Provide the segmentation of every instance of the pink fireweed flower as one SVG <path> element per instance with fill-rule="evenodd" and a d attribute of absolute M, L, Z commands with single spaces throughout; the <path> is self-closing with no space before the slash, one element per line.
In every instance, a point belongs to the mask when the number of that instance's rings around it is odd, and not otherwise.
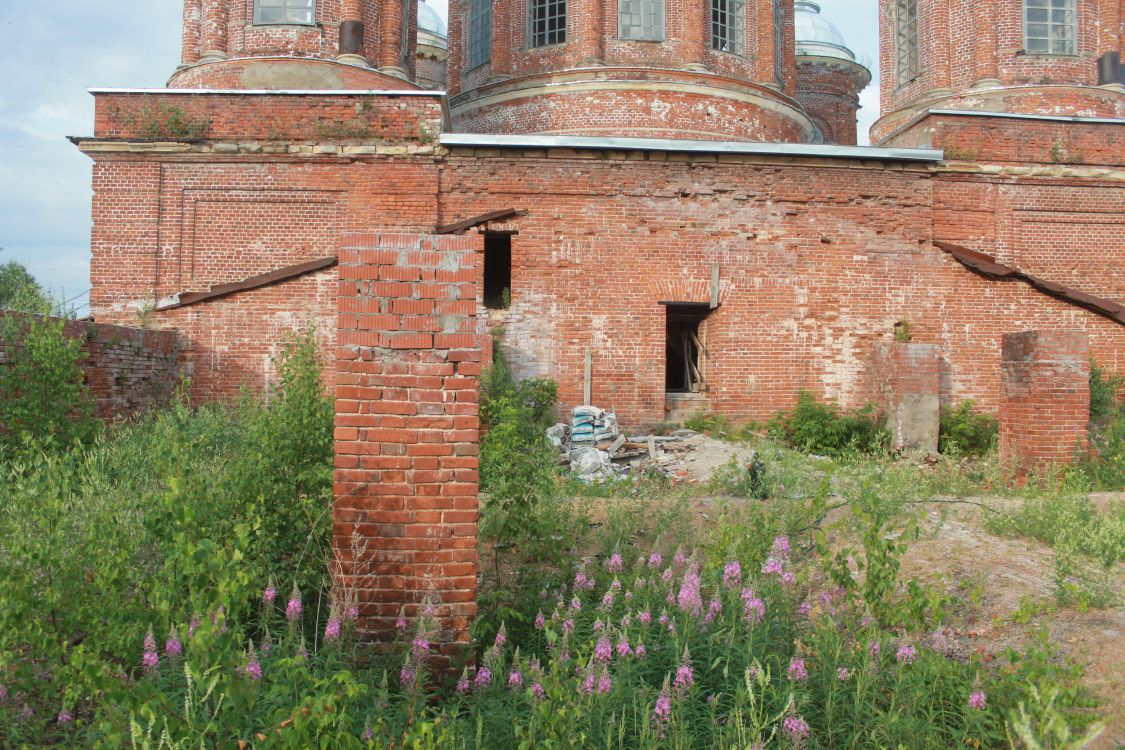
<path fill-rule="evenodd" d="M 612 679 L 607 669 L 603 668 L 598 678 L 596 689 L 597 694 L 606 694 L 612 691 Z"/>
<path fill-rule="evenodd" d="M 579 571 L 576 575 L 573 587 L 575 591 L 586 590 L 593 590 L 596 582 L 583 571 Z"/>
<path fill-rule="evenodd" d="M 491 669 L 487 666 L 482 666 L 477 672 L 475 679 L 475 686 L 478 688 L 482 688 L 491 684 L 492 676 Z"/>
<path fill-rule="evenodd" d="M 400 672 L 400 684 L 404 687 L 408 688 L 413 687 L 416 679 L 416 672 L 413 663 L 408 659 L 404 661 L 404 662 Z"/>
<path fill-rule="evenodd" d="M 765 604 L 760 598 L 754 597 L 744 600 L 744 610 L 745 618 L 750 624 L 754 625 L 758 624 L 764 619 L 765 611 Z"/>
<path fill-rule="evenodd" d="M 573 632 L 575 626 L 573 619 L 568 619 L 563 622 L 563 630 L 564 634 L 568 634 Z"/>
<path fill-rule="evenodd" d="M 144 651 L 156 651 L 157 646 L 152 627 L 150 626 L 144 638 Z"/>
<path fill-rule="evenodd" d="M 791 715 L 785 718 L 783 725 L 784 732 L 795 742 L 808 736 L 810 732 L 808 724 L 800 717 Z"/>
<path fill-rule="evenodd" d="M 181 656 L 183 651 L 182 644 L 174 629 L 170 629 L 165 645 L 165 652 L 168 657 L 177 657 Z"/>
<path fill-rule="evenodd" d="M 638 620 L 642 625 L 647 626 L 651 624 L 652 618 L 650 611 L 644 609 L 638 616 Z"/>
<path fill-rule="evenodd" d="M 850 677 L 850 673 L 848 669 L 844 667 L 839 667 L 837 670 L 837 674 L 838 680 L 842 681 L 846 681 Z"/>
<path fill-rule="evenodd" d="M 798 610 L 798 614 L 803 617 L 808 617 L 812 610 L 812 606 L 811 602 L 806 599 L 799 605 Z"/>
<path fill-rule="evenodd" d="M 608 636 L 602 636 L 597 642 L 594 653 L 594 658 L 599 662 L 607 663 L 612 660 L 612 656 L 613 646 Z"/>
<path fill-rule="evenodd" d="M 433 600 L 428 597 L 424 604 L 422 613 L 424 617 L 428 618 L 433 617 L 437 614 L 437 607 Z"/>
<path fill-rule="evenodd" d="M 736 560 L 727 563 L 724 567 L 723 580 L 724 587 L 729 589 L 741 586 L 742 572 L 740 562 Z"/>
<path fill-rule="evenodd" d="M 592 628 L 593 632 L 599 632 L 604 629 L 604 624 L 600 618 L 593 623 Z"/>
<path fill-rule="evenodd" d="M 590 695 L 594 693 L 596 686 L 596 677 L 592 669 L 588 668 L 583 679 L 578 688 L 579 693 L 585 695 Z"/>
<path fill-rule="evenodd" d="M 225 606 L 220 605 L 216 612 L 210 613 L 210 619 L 213 627 L 215 626 L 219 627 L 220 633 L 226 633 L 228 629 L 225 614 Z"/>
<path fill-rule="evenodd" d="M 363 733 L 361 737 L 362 741 L 370 743 L 374 741 L 375 735 L 373 730 L 369 724 L 366 725 Z"/>
<path fill-rule="evenodd" d="M 455 689 L 458 694 L 467 694 L 471 688 L 471 685 L 468 676 L 467 666 L 465 667 L 456 685 Z"/>
<path fill-rule="evenodd" d="M 264 605 L 271 605 L 275 601 L 278 592 L 271 577 L 271 580 L 263 592 L 262 599 Z"/>
<path fill-rule="evenodd" d="M 789 665 L 787 672 L 789 679 L 798 682 L 805 682 L 809 677 L 804 660 L 800 658 L 794 658 Z"/>
<path fill-rule="evenodd" d="M 878 658 L 881 652 L 881 644 L 877 641 L 873 641 L 869 647 L 869 652 L 872 657 Z"/>
<path fill-rule="evenodd" d="M 571 599 L 570 607 L 572 610 L 579 611 L 582 609 L 582 604 L 580 599 L 576 596 Z"/>
<path fill-rule="evenodd" d="M 202 621 L 197 617 L 193 617 L 189 623 L 188 632 L 189 638 L 193 637 L 196 629 L 202 625 Z"/>
<path fill-rule="evenodd" d="M 339 618 L 335 617 L 330 617 L 326 624 L 324 634 L 324 639 L 326 643 L 330 643 L 339 639 L 341 632 L 341 622 Z"/>
<path fill-rule="evenodd" d="M 262 679 L 262 668 L 260 662 L 255 658 L 251 658 L 243 668 L 243 672 L 249 680 L 258 681 Z"/>
<path fill-rule="evenodd" d="M 689 664 L 684 664 L 680 665 L 677 669 L 673 685 L 677 689 L 684 689 L 691 686 L 694 682 L 694 674 L 693 667 Z"/>
<path fill-rule="evenodd" d="M 420 636 L 413 640 L 412 645 L 412 656 L 415 661 L 420 661 L 426 657 L 430 649 L 430 645 L 427 638 Z"/>
<path fill-rule="evenodd" d="M 716 598 L 712 598 L 709 603 L 705 621 L 707 624 L 711 624 L 722 611 L 722 603 L 720 599 Z"/>
<path fill-rule="evenodd" d="M 658 552 L 653 551 L 650 555 L 648 559 L 648 567 L 653 569 L 661 567 L 663 563 L 662 555 Z"/>
<path fill-rule="evenodd" d="M 669 621 L 666 626 L 669 633 L 676 633 L 676 626 L 674 621 Z"/>
<path fill-rule="evenodd" d="M 146 672 L 153 672 L 159 667 L 159 655 L 154 651 L 145 651 L 142 658 L 142 664 Z"/>
<path fill-rule="evenodd" d="M 909 664 L 913 663 L 916 658 L 916 648 L 911 644 L 903 644 L 898 649 L 896 653 L 896 658 L 900 663 Z"/>
<path fill-rule="evenodd" d="M 534 626 L 536 630 L 544 630 L 546 621 L 544 614 L 540 609 L 534 621 Z"/>
<path fill-rule="evenodd" d="M 701 591 L 701 579 L 698 571 L 693 568 L 686 571 L 683 578 L 677 599 L 677 603 L 681 611 L 697 616 L 703 611 L 703 605 Z"/>
<path fill-rule="evenodd" d="M 773 557 L 769 557 L 763 566 L 762 571 L 763 573 L 768 574 L 782 575 L 784 571 L 783 563 L 779 560 Z"/>
<path fill-rule="evenodd" d="M 642 643 L 637 645 L 634 651 L 635 656 L 639 659 L 644 659 L 647 655 L 647 651 L 646 646 Z"/>
<path fill-rule="evenodd" d="M 537 701 L 541 701 L 545 699 L 545 690 L 540 682 L 535 682 L 531 687 L 531 691 L 533 696 Z"/>
<path fill-rule="evenodd" d="M 522 673 L 518 670 L 513 670 L 509 673 L 508 680 L 508 688 L 515 689 L 522 688 L 524 683 Z"/>
<path fill-rule="evenodd" d="M 780 580 L 782 584 L 787 586 L 792 585 L 796 582 L 796 575 L 792 572 L 786 571 L 781 574 Z"/>
<path fill-rule="evenodd" d="M 674 556 L 673 561 L 673 565 L 678 566 L 682 566 L 686 563 L 687 559 L 683 552 L 682 553 L 682 548 L 678 548 Z"/>
<path fill-rule="evenodd" d="M 775 539 L 771 547 L 771 555 L 783 559 L 789 558 L 790 550 L 790 543 L 787 536 L 778 536 Z"/>
<path fill-rule="evenodd" d="M 295 583 L 290 597 L 287 603 L 286 612 L 286 619 L 291 623 L 296 622 L 302 615 L 303 607 L 300 593 Z"/>
<path fill-rule="evenodd" d="M 632 591 L 627 591 L 624 596 L 626 602 L 632 602 L 634 598 L 634 595 Z"/>
<path fill-rule="evenodd" d="M 395 622 L 395 628 L 399 633 L 403 633 L 409 628 L 408 623 L 402 613 L 400 613 Z"/>
<path fill-rule="evenodd" d="M 506 626 L 503 622 L 495 637 L 494 645 L 497 647 L 503 647 L 507 643 L 508 639 L 506 632 Z"/>
<path fill-rule="evenodd" d="M 629 627 L 632 623 L 632 612 L 628 612 L 621 617 L 620 623 L 623 628 Z"/>
<path fill-rule="evenodd" d="M 604 611 L 612 608 L 614 597 L 612 591 L 607 591 L 604 595 L 601 602 L 601 607 Z"/>
<path fill-rule="evenodd" d="M 612 573 L 617 573 L 622 571 L 624 567 L 623 559 L 620 553 L 615 551 L 607 561 L 606 564 L 607 570 Z"/>
<path fill-rule="evenodd" d="M 353 604 L 348 607 L 346 615 L 348 620 L 353 623 L 358 621 L 360 612 L 358 605 Z"/>
<path fill-rule="evenodd" d="M 669 616 L 665 613 L 663 611 L 658 620 L 659 625 L 668 625 L 670 621 Z"/>
<path fill-rule="evenodd" d="M 610 590 L 616 592 L 618 591 L 623 587 L 619 579 L 615 577 L 613 581 L 611 582 L 610 586 Z"/>
<path fill-rule="evenodd" d="M 70 724 L 73 720 L 73 716 L 66 708 L 62 708 L 59 712 L 56 717 L 57 723 L 65 725 L 66 724 Z"/>
<path fill-rule="evenodd" d="M 986 694 L 982 691 L 973 691 L 968 698 L 968 705 L 972 708 L 978 710 L 982 710 L 986 708 Z"/>
<path fill-rule="evenodd" d="M 665 568 L 661 575 L 661 580 L 666 583 L 671 582 L 673 578 L 673 572 L 671 567 Z"/>
<path fill-rule="evenodd" d="M 616 651 L 619 657 L 623 659 L 633 655 L 633 650 L 625 636 L 623 634 L 616 646 Z"/>
<path fill-rule="evenodd" d="M 272 648 L 272 643 L 268 634 L 267 634 L 261 644 L 260 643 L 260 648 L 263 654 L 269 654 Z"/>
<path fill-rule="evenodd" d="M 0 703 L 3 703 L 7 701 L 9 695 L 8 690 L 6 686 L 0 683 Z"/>

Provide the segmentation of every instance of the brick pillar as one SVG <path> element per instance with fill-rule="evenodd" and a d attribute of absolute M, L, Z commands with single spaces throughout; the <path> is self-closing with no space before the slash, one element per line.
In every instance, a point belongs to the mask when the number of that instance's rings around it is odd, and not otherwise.
<path fill-rule="evenodd" d="M 404 31 L 403 26 L 409 22 L 404 13 L 405 8 L 402 0 L 388 0 L 379 5 L 380 18 L 379 25 L 379 53 L 376 63 L 379 71 L 387 74 L 405 78 L 407 73 L 403 66 L 404 51 L 403 46 Z"/>
<path fill-rule="evenodd" d="M 682 67 L 688 70 L 707 71 L 706 63 L 711 44 L 711 32 L 710 3 L 705 0 L 693 0 L 683 5 L 684 30 Z"/>
<path fill-rule="evenodd" d="M 185 65 L 195 64 L 199 59 L 201 52 L 201 36 L 203 16 L 202 0 L 186 0 L 184 6 L 182 42 L 182 53 L 181 62 Z"/>
<path fill-rule="evenodd" d="M 577 21 L 571 27 L 576 35 L 575 43 L 579 58 L 579 65 L 601 65 L 604 58 L 602 32 L 602 18 L 603 0 L 570 0 L 569 7 L 573 8 Z"/>
<path fill-rule="evenodd" d="M 938 449 L 940 414 L 940 349 L 936 344 L 880 343 L 876 348 L 876 372 L 878 386 L 882 394 L 887 428 L 891 435 L 891 448 L 897 451 L 920 451 L 936 453 Z"/>
<path fill-rule="evenodd" d="M 228 47 L 227 43 L 229 22 L 227 0 L 204 0 L 202 8 L 201 57 L 202 61 L 212 61 L 226 59 L 228 54 Z"/>
<path fill-rule="evenodd" d="M 747 40 L 747 50 L 752 50 L 756 82 L 775 87 L 780 89 L 780 83 L 777 76 L 776 56 L 776 17 L 774 0 L 760 0 L 756 3 L 747 4 L 747 12 L 755 14 L 752 24 L 754 36 L 753 45 Z"/>
<path fill-rule="evenodd" d="M 976 37 L 974 41 L 974 88 L 991 88 L 1000 86 L 998 66 L 998 45 L 996 20 L 992 15 L 994 8 L 987 3 L 979 2 L 973 8 Z"/>
<path fill-rule="evenodd" d="M 492 32 L 492 44 L 490 52 L 490 72 L 493 77 L 510 77 L 512 68 L 512 48 L 519 46 L 512 37 L 512 27 L 513 3 L 507 2 L 493 3 Z"/>
<path fill-rule="evenodd" d="M 363 637 L 389 641 L 402 606 L 411 623 L 428 600 L 435 604 L 438 629 L 429 636 L 435 646 L 434 669 L 443 670 L 469 640 L 469 626 L 476 612 L 479 412 L 478 401 L 483 337 L 475 333 L 479 259 L 483 251 L 480 236 L 430 236 L 371 233 L 347 234 L 340 254 L 336 391 L 334 544 L 338 561 L 337 584 L 357 594 L 361 612 L 359 631 Z M 353 533 L 358 533 L 364 553 L 354 553 Z"/>
<path fill-rule="evenodd" d="M 1002 346 L 999 448 L 1001 462 L 1021 476 L 1038 467 L 1068 463 L 1088 446 L 1087 429 L 1089 418 L 1089 349 L 1086 334 L 1080 331 L 1027 331 L 1003 335 Z"/>
<path fill-rule="evenodd" d="M 460 93 L 463 64 L 463 39 L 464 33 L 462 21 L 463 11 L 460 0 L 449 0 L 448 11 L 447 54 L 447 92 L 450 97 Z M 495 13 L 498 4 L 494 3 L 493 8 Z M 496 32 L 496 22 L 494 18 L 494 35 Z M 493 51 L 495 53 L 495 36 Z"/>

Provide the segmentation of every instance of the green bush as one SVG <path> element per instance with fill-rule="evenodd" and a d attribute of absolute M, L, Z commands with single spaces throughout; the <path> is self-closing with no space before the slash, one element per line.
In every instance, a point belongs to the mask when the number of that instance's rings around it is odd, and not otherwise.
<path fill-rule="evenodd" d="M 836 406 L 818 401 L 815 395 L 807 391 L 800 391 L 796 406 L 788 412 L 779 412 L 769 423 L 767 428 L 770 435 L 801 451 L 836 456 L 852 453 L 883 453 L 889 445 L 889 435 L 886 430 L 877 420 L 872 406 L 846 412 Z"/>
<path fill-rule="evenodd" d="M 0 365 L 0 460 L 4 455 L 45 446 L 67 447 L 76 442 L 87 442 L 97 432 L 99 424 L 94 417 L 94 403 L 85 386 L 83 371 L 79 365 L 82 343 L 78 338 L 68 338 L 64 332 L 65 321 L 42 314 L 0 314 L 0 346 L 5 360 Z"/>
<path fill-rule="evenodd" d="M 961 402 L 955 409 L 942 408 L 940 418 L 939 448 L 941 453 L 971 456 L 984 456 L 995 448 L 998 436 L 998 420 L 989 414 L 975 410 L 975 403 L 972 399 Z"/>
<path fill-rule="evenodd" d="M 1091 362 L 1089 381 L 1090 389 L 1090 414 L 1091 422 L 1096 425 L 1113 418 L 1119 410 L 1119 394 L 1125 391 L 1125 377 L 1109 374 L 1095 362 Z"/>

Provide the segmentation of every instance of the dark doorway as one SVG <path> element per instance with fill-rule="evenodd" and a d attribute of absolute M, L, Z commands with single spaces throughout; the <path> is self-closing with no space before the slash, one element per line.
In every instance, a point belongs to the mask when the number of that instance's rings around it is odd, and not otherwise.
<path fill-rule="evenodd" d="M 709 305 L 686 303 L 666 303 L 666 391 L 672 393 L 696 393 L 704 390 L 704 376 L 706 350 L 702 343 L 701 324 L 711 311 Z"/>
<path fill-rule="evenodd" d="M 487 233 L 485 237 L 484 269 L 483 278 L 484 282 L 483 297 L 485 307 L 492 309 L 505 309 L 510 306 L 511 296 L 511 273 L 512 259 L 511 234 Z"/>

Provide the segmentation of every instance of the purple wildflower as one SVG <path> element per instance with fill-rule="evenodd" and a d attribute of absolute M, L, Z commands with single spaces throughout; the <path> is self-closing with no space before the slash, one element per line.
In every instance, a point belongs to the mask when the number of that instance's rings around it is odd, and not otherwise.
<path fill-rule="evenodd" d="M 765 611 L 765 606 L 763 601 L 759 598 L 751 596 L 751 598 L 744 600 L 744 606 L 745 618 L 751 624 L 758 624 L 764 619 Z"/>
<path fill-rule="evenodd" d="M 583 682 L 580 684 L 578 689 L 580 694 L 589 695 L 593 693 L 596 687 L 596 678 L 592 669 L 587 669 Z"/>
<path fill-rule="evenodd" d="M 426 657 L 430 649 L 430 645 L 427 638 L 420 636 L 414 639 L 412 643 L 412 656 L 415 661 L 420 661 Z"/>
<path fill-rule="evenodd" d="M 616 652 L 620 658 L 626 658 L 634 654 L 633 650 L 624 634 L 623 633 L 616 646 Z"/>
<path fill-rule="evenodd" d="M 796 576 L 792 571 L 786 571 L 781 574 L 781 583 L 786 586 L 793 585 L 796 581 Z"/>
<path fill-rule="evenodd" d="M 0 683 L 0 703 L 3 703 L 7 701 L 9 695 L 8 690 L 6 686 Z"/>
<path fill-rule="evenodd" d="M 673 578 L 673 574 L 671 566 L 663 571 L 661 576 L 661 580 L 666 583 L 671 582 Z"/>
<path fill-rule="evenodd" d="M 653 551 L 648 559 L 648 568 L 658 568 L 662 566 L 663 560 L 662 556 L 659 552 Z"/>
<path fill-rule="evenodd" d="M 563 630 L 564 634 L 568 634 L 574 630 L 574 620 L 567 618 L 563 623 Z"/>
<path fill-rule="evenodd" d="M 265 605 L 272 605 L 276 598 L 278 592 L 271 578 L 269 583 L 263 592 L 262 600 Z"/>
<path fill-rule="evenodd" d="M 545 690 L 540 682 L 535 682 L 531 687 L 532 694 L 537 701 L 541 701 L 545 699 Z"/>
<path fill-rule="evenodd" d="M 668 684 L 666 679 L 664 687 L 657 699 L 654 707 L 652 717 L 657 729 L 658 736 L 663 737 L 667 726 L 671 720 L 672 706 L 672 700 L 668 688 Z"/>
<path fill-rule="evenodd" d="M 806 599 L 799 605 L 798 610 L 798 614 L 803 617 L 808 617 L 812 610 L 812 603 Z"/>
<path fill-rule="evenodd" d="M 869 651 L 870 655 L 876 658 L 880 657 L 881 649 L 881 644 L 877 641 L 873 641 L 869 647 Z"/>
<path fill-rule="evenodd" d="M 475 679 L 475 686 L 479 688 L 485 687 L 491 684 L 492 676 L 491 669 L 487 666 L 482 666 L 477 672 Z"/>
<path fill-rule="evenodd" d="M 536 630 L 543 630 L 545 627 L 545 617 L 542 611 L 540 610 L 537 615 L 534 621 L 534 626 Z"/>
<path fill-rule="evenodd" d="M 324 634 L 324 639 L 326 643 L 330 643 L 339 639 L 341 631 L 341 622 L 339 618 L 335 617 L 330 617 L 326 624 Z"/>
<path fill-rule="evenodd" d="M 698 570 L 691 568 L 685 572 L 677 599 L 677 603 L 681 611 L 697 616 L 702 612 L 703 606 L 701 591 L 701 580 Z"/>
<path fill-rule="evenodd" d="M 840 681 L 846 681 L 850 676 L 849 670 L 845 667 L 839 667 L 837 670 L 837 676 Z"/>
<path fill-rule="evenodd" d="M 790 552 L 790 543 L 787 536 L 778 536 L 775 539 L 771 547 L 771 555 L 775 556 L 782 559 L 787 559 Z"/>
<path fill-rule="evenodd" d="M 791 715 L 785 718 L 783 725 L 785 733 L 795 742 L 808 736 L 810 732 L 808 724 L 800 717 Z"/>
<path fill-rule="evenodd" d="M 612 591 L 606 591 L 602 599 L 601 606 L 602 608 L 607 610 L 611 608 L 614 600 L 614 596 Z"/>
<path fill-rule="evenodd" d="M 407 630 L 409 626 L 407 621 L 401 612 L 396 619 L 395 624 L 395 628 L 399 633 L 403 633 Z"/>
<path fill-rule="evenodd" d="M 374 732 L 369 723 L 365 728 L 361 738 L 365 742 L 373 742 L 375 737 Z"/>
<path fill-rule="evenodd" d="M 593 632 L 599 632 L 604 629 L 604 624 L 601 619 L 598 619 L 593 623 L 592 628 Z"/>
<path fill-rule="evenodd" d="M 405 659 L 400 672 L 400 684 L 404 687 L 410 688 L 414 686 L 416 678 L 416 672 L 413 664 L 409 659 Z"/>
<path fill-rule="evenodd" d="M 986 706 L 986 696 L 984 692 L 978 690 L 971 693 L 968 699 L 968 705 L 972 708 L 978 710 L 983 710 Z"/>
<path fill-rule="evenodd" d="M 268 655 L 272 649 L 272 643 L 268 634 L 267 634 L 263 640 L 260 646 L 261 652 Z"/>
<path fill-rule="evenodd" d="M 582 609 L 582 604 L 580 599 L 576 596 L 571 599 L 570 607 L 572 610 L 579 611 Z"/>
<path fill-rule="evenodd" d="M 286 609 L 286 617 L 288 621 L 292 623 L 300 618 L 303 610 L 301 595 L 295 583 L 294 585 Z"/>
<path fill-rule="evenodd" d="M 165 652 L 168 657 L 178 657 L 182 655 L 182 643 L 178 637 L 174 629 L 170 629 L 165 645 Z"/>
<path fill-rule="evenodd" d="M 518 669 L 510 671 L 508 678 L 508 688 L 517 689 L 523 687 L 524 682 L 522 673 Z"/>
<path fill-rule="evenodd" d="M 687 647 L 685 647 L 681 663 L 677 670 L 673 685 L 674 689 L 681 690 L 691 686 L 694 682 L 694 674 L 689 653 Z"/>
<path fill-rule="evenodd" d="M 612 680 L 607 669 L 603 668 L 597 680 L 596 692 L 599 694 L 606 694 L 612 691 Z"/>
<path fill-rule="evenodd" d="M 712 623 L 722 611 L 722 603 L 720 599 L 716 598 L 712 598 L 709 604 L 707 613 L 704 621 L 708 624 Z"/>
<path fill-rule="evenodd" d="M 612 573 L 617 573 L 622 571 L 624 567 L 623 559 L 620 553 L 615 551 L 607 561 L 606 564 L 607 570 Z"/>
<path fill-rule="evenodd" d="M 465 667 L 457 683 L 455 689 L 458 694 L 467 694 L 471 688 L 470 682 L 468 676 L 467 667 Z"/>
<path fill-rule="evenodd" d="M 144 638 L 144 651 L 156 651 L 157 646 L 151 625 Z"/>
<path fill-rule="evenodd" d="M 724 568 L 723 579 L 723 584 L 727 589 L 736 588 L 741 585 L 742 573 L 740 562 L 736 560 L 726 563 Z"/>
<path fill-rule="evenodd" d="M 152 672 L 158 668 L 159 664 L 159 657 L 155 651 L 145 651 L 142 658 L 142 662 L 145 672 Z"/>
<path fill-rule="evenodd" d="M 781 561 L 773 557 L 769 557 L 764 565 L 763 564 L 762 572 L 766 574 L 772 574 L 781 575 L 785 571 Z"/>
<path fill-rule="evenodd" d="M 259 681 L 262 677 L 262 668 L 260 663 L 257 659 L 252 657 L 243 668 L 244 673 L 250 680 Z"/>
<path fill-rule="evenodd" d="M 806 682 L 809 677 L 804 660 L 800 658 L 794 658 L 789 665 L 787 673 L 790 680 L 801 682 Z"/>
<path fill-rule="evenodd" d="M 686 563 L 687 559 L 682 550 L 683 549 L 678 548 L 674 556 L 673 561 L 673 565 L 678 566 L 682 566 Z"/>
<path fill-rule="evenodd" d="M 576 574 L 573 587 L 575 591 L 586 590 L 591 590 L 595 587 L 595 582 L 592 578 L 588 577 L 584 571 L 580 571 Z"/>
<path fill-rule="evenodd" d="M 193 638 L 195 630 L 202 625 L 202 621 L 196 616 L 193 616 L 189 623 L 188 632 L 189 638 Z"/>
<path fill-rule="evenodd" d="M 634 651 L 635 656 L 639 659 L 644 659 L 647 655 L 647 650 L 644 644 L 640 642 L 636 647 Z"/>
<path fill-rule="evenodd" d="M 65 708 L 61 709 L 57 716 L 57 723 L 62 725 L 69 724 L 73 721 L 73 717 L 71 713 Z"/>
<path fill-rule="evenodd" d="M 916 648 L 911 644 L 902 644 L 896 652 L 896 658 L 900 663 L 909 664 L 914 662 L 916 658 Z"/>
<path fill-rule="evenodd" d="M 652 618 L 650 611 L 644 609 L 638 616 L 638 620 L 642 625 L 647 626 L 651 624 Z"/>
<path fill-rule="evenodd" d="M 595 660 L 605 663 L 612 660 L 612 653 L 613 647 L 611 641 L 607 636 L 603 636 L 598 641 L 595 648 L 594 655 Z"/>
<path fill-rule="evenodd" d="M 359 620 L 360 611 L 358 605 L 353 604 L 348 607 L 346 612 L 346 616 L 349 621 L 354 623 Z"/>

